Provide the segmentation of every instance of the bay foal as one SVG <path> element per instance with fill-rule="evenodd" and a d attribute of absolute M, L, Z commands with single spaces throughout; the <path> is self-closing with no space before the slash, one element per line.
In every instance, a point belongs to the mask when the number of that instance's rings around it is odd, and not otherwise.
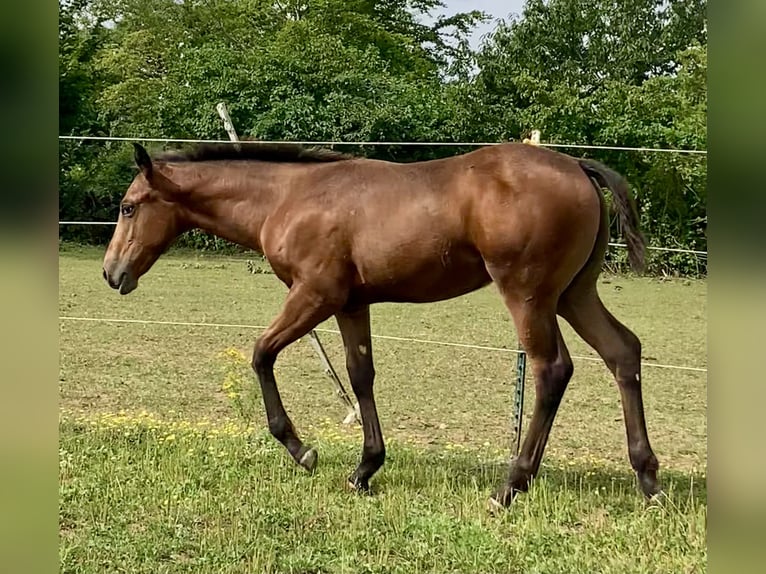
<path fill-rule="evenodd" d="M 519 456 L 511 462 L 507 479 L 490 498 L 496 506 L 507 506 L 517 492 L 525 491 L 538 470 L 554 418 L 574 368 L 556 320 L 562 316 L 586 342 L 597 351 L 615 377 L 623 404 L 629 459 L 645 496 L 658 493 L 657 462 L 647 435 L 641 389 L 640 340 L 605 308 L 595 288 L 609 238 L 608 211 L 600 188 L 610 188 L 627 242 L 630 261 L 637 270 L 643 265 L 644 245 L 628 186 L 621 176 L 598 162 L 575 158 L 543 148 L 512 143 L 482 148 L 453 158 L 403 164 L 352 157 L 329 151 L 245 143 L 166 153 L 152 160 L 144 148 L 135 143 L 135 161 L 140 170 L 121 201 L 119 219 L 103 262 L 103 278 L 123 295 L 135 290 L 141 277 L 180 233 L 195 227 L 264 254 L 278 278 L 290 288 L 282 310 L 256 342 L 251 363 L 261 386 L 269 430 L 299 464 L 310 471 L 316 466 L 317 451 L 302 442 L 281 401 L 273 370 L 279 352 L 333 315 L 342 334 L 349 377 L 361 411 L 364 438 L 361 462 L 348 480 L 355 490 L 368 490 L 370 477 L 384 464 L 385 449 L 373 392 L 374 376 L 369 306 L 382 301 L 424 303 L 457 297 L 494 282 L 511 315 L 534 374 L 536 396 L 532 416 Z"/>

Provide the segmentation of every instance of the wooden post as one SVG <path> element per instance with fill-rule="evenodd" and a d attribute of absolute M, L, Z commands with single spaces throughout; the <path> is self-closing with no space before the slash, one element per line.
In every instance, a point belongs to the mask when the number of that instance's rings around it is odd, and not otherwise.
<path fill-rule="evenodd" d="M 325 372 L 334 384 L 336 394 L 347 407 L 349 411 L 343 422 L 349 424 L 354 421 L 361 422 L 361 418 L 358 403 L 354 403 L 345 389 L 337 373 L 333 367 L 316 333 L 313 329 L 309 334 L 309 341 L 317 353 L 323 366 Z M 231 120 L 225 103 L 221 102 L 216 107 L 231 141 L 239 141 L 239 137 Z M 240 144 L 235 144 L 238 149 Z"/>
<path fill-rule="evenodd" d="M 523 143 L 533 145 L 540 145 L 540 138 L 541 134 L 540 130 L 531 130 L 531 138 L 523 138 Z"/>
<path fill-rule="evenodd" d="M 231 120 L 225 103 L 221 102 L 222 103 L 217 104 L 216 108 L 219 115 L 222 119 L 224 124 L 224 127 L 228 134 L 231 141 L 239 141 L 239 137 Z M 238 149 L 242 148 L 238 145 L 234 145 Z"/>

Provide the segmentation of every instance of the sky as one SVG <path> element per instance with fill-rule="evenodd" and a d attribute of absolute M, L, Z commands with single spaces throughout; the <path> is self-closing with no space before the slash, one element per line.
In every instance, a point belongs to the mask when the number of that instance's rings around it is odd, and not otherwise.
<path fill-rule="evenodd" d="M 476 27 L 476 29 L 471 39 L 471 45 L 474 49 L 478 48 L 481 42 L 481 37 L 494 29 L 495 25 L 495 20 L 501 18 L 508 18 L 509 14 L 521 14 L 525 0 L 442 0 L 446 7 L 438 12 L 434 11 L 434 15 L 442 14 L 451 15 L 460 12 L 467 12 L 473 10 L 480 10 L 490 15 L 491 19 L 487 22 Z"/>

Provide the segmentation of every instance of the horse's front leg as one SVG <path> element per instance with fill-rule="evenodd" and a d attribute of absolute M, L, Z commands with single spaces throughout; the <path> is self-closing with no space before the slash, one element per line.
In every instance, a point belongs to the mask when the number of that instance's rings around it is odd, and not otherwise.
<path fill-rule="evenodd" d="M 349 484 L 355 491 L 367 491 L 369 487 L 369 479 L 383 465 L 385 458 L 385 449 L 374 398 L 373 385 L 375 375 L 372 354 L 369 305 L 358 309 L 336 313 L 336 317 L 343 339 L 348 373 L 353 390 L 357 398 L 362 419 L 364 438 L 361 462 L 355 471 L 349 478 Z"/>
<path fill-rule="evenodd" d="M 259 380 L 270 432 L 278 440 L 283 444 L 296 462 L 307 470 L 312 471 L 316 464 L 317 454 L 314 449 L 303 444 L 284 408 L 274 375 L 273 367 L 279 353 L 288 345 L 305 335 L 317 325 L 331 316 L 339 309 L 340 305 L 336 297 L 326 296 L 312 285 L 295 283 L 290 290 L 281 312 L 256 342 L 252 360 L 252 366 Z"/>

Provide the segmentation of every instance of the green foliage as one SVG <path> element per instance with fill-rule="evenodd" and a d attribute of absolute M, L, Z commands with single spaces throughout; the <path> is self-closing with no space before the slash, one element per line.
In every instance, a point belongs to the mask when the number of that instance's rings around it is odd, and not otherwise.
<path fill-rule="evenodd" d="M 360 141 L 491 141 L 518 139 L 539 128 L 546 142 L 704 149 L 706 145 L 706 0 L 639 0 L 629 3 L 608 0 L 529 0 L 521 17 L 500 24 L 475 54 L 468 45 L 468 33 L 485 16 L 475 11 L 442 17 L 426 25 L 423 17 L 442 4 L 439 0 L 83 0 L 60 1 L 60 126 L 61 133 L 215 139 L 226 136 L 214 106 L 224 100 L 241 135 L 261 139 Z M 706 249 L 706 156 L 623 152 L 586 152 L 626 175 L 636 192 L 644 229 L 652 244 Z M 113 220 L 116 205 L 132 176 L 129 145 L 64 141 L 60 148 L 60 218 Z M 372 157 L 405 161 L 444 157 L 467 149 L 392 146 L 348 149 Z M 104 243 L 111 229 L 62 229 L 65 238 Z M 225 244 L 197 231 L 183 238 L 182 244 L 216 250 Z M 694 272 L 691 266 L 681 263 L 674 271 Z M 562 150 L 584 156 L 580 148 Z"/>

